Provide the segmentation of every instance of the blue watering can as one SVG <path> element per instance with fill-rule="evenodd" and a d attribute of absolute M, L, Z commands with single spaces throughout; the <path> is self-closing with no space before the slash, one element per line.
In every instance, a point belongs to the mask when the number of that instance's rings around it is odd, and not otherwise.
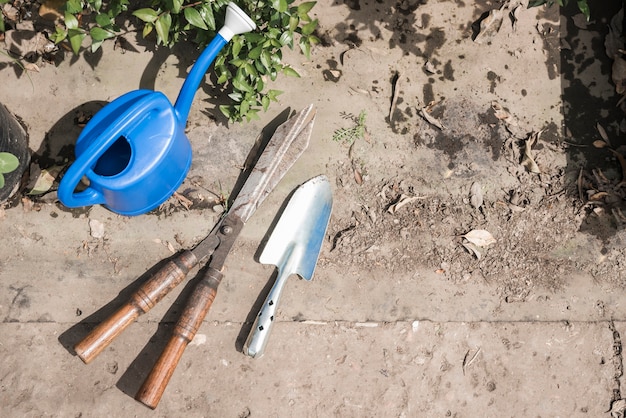
<path fill-rule="evenodd" d="M 76 142 L 75 151 L 76 159 L 61 180 L 58 191 L 59 200 L 67 207 L 78 207 L 103 204 L 112 211 L 124 215 L 132 216 L 145 213 L 157 207 L 171 196 L 183 182 L 191 165 L 192 155 L 191 145 L 184 132 L 192 101 L 205 73 L 220 51 L 235 35 L 254 30 L 256 25 L 235 3 L 229 3 L 226 12 L 225 23 L 216 36 L 201 54 L 185 81 L 173 107 L 164 94 L 150 90 L 138 90 L 130 92 L 114 100 L 99 111 L 84 128 Z M 84 191 L 74 192 L 77 186 L 84 176 L 89 180 L 89 185 Z"/>

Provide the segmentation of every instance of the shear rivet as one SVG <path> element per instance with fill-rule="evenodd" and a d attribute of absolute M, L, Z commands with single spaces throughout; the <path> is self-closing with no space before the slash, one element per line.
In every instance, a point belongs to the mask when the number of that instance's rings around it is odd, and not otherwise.
<path fill-rule="evenodd" d="M 233 230 L 233 228 L 231 226 L 225 225 L 221 228 L 221 232 L 226 235 L 230 234 Z"/>

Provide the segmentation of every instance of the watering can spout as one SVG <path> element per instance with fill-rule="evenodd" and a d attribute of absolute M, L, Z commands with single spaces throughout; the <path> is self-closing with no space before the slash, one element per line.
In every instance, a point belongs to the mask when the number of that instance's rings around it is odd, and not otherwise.
<path fill-rule="evenodd" d="M 202 81 L 206 72 L 221 50 L 235 35 L 240 34 L 254 30 L 256 27 L 255 23 L 234 3 L 230 2 L 227 7 L 224 26 L 219 31 L 215 37 L 202 53 L 194 65 L 185 81 L 174 106 L 176 111 L 178 120 L 182 123 L 186 123 L 194 96 Z"/>

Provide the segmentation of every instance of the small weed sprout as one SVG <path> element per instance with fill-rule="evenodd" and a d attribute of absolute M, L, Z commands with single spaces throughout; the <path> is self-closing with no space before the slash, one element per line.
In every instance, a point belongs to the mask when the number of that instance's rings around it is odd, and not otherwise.
<path fill-rule="evenodd" d="M 17 157 L 11 153 L 5 152 L 0 152 L 0 188 L 3 188 L 5 184 L 5 180 L 4 175 L 12 172 L 17 169 L 19 165 L 19 161 Z"/>
<path fill-rule="evenodd" d="M 346 119 L 351 119 L 354 121 L 355 125 L 349 128 L 341 128 L 336 130 L 333 135 L 333 140 L 337 142 L 341 142 L 345 144 L 352 144 L 356 139 L 360 138 L 364 138 L 366 130 L 365 120 L 366 118 L 366 114 L 365 110 L 362 110 L 357 118 L 351 114 L 343 114 L 342 116 Z"/>

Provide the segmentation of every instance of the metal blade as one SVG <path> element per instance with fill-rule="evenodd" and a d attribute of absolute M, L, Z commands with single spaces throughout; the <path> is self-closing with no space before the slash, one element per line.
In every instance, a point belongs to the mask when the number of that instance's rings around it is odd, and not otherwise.
<path fill-rule="evenodd" d="M 277 266 L 283 273 L 300 275 L 304 279 L 311 281 L 331 214 L 333 198 L 329 180 L 323 174 L 308 181 L 300 186 L 290 199 L 278 222 L 274 228 L 259 258 L 261 264 L 272 264 Z"/>
<path fill-rule="evenodd" d="M 311 104 L 279 126 L 262 153 L 231 207 L 228 213 L 237 216 L 245 223 L 255 211 L 304 151 L 308 146 L 315 118 L 315 109 Z"/>

